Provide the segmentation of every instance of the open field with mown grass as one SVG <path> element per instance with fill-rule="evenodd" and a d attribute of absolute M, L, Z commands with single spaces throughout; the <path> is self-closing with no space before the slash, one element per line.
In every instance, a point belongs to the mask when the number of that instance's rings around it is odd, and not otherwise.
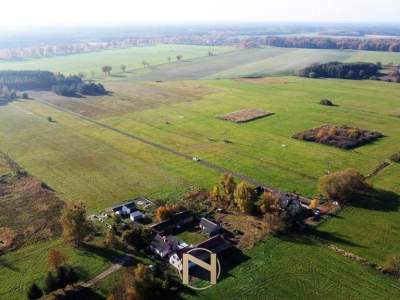
<path fill-rule="evenodd" d="M 201 81 L 202 84 L 216 90 L 195 101 L 163 105 L 145 110 L 132 111 L 99 120 L 124 131 L 134 133 L 186 153 L 223 166 L 230 170 L 240 172 L 271 186 L 291 191 L 295 190 L 309 196 L 315 195 L 318 178 L 328 171 L 340 170 L 346 167 L 355 167 L 365 174 L 369 173 L 379 163 L 397 151 L 400 140 L 400 134 L 397 129 L 399 118 L 394 116 L 400 113 L 400 107 L 397 103 L 400 92 L 395 84 L 367 81 L 325 80 L 314 80 L 292 77 L 282 78 L 278 80 L 265 79 L 253 80 Z M 372 144 L 352 150 L 343 150 L 323 145 L 295 140 L 290 136 L 300 131 L 320 126 L 327 123 L 343 124 L 382 132 L 386 137 Z M 243 124 L 236 124 L 218 119 L 221 115 L 248 108 L 256 108 L 274 112 L 275 115 Z M 323 98 L 331 99 L 339 106 L 329 107 L 319 105 L 318 101 Z M 227 139 L 232 143 L 224 143 Z M 160 85 L 170 85 L 166 82 Z"/>
<path fill-rule="evenodd" d="M 314 243 L 307 238 L 299 237 L 283 240 L 274 238 L 256 245 L 253 249 L 246 251 L 242 257 L 242 264 L 232 269 L 228 266 L 222 266 L 224 280 L 218 281 L 217 285 L 188 297 L 190 299 L 230 299 L 234 300 L 245 299 L 259 300 L 264 299 L 391 299 L 397 299 L 400 294 L 400 286 L 399 282 L 348 259 L 340 256 L 324 247 Z"/>
<path fill-rule="evenodd" d="M 218 54 L 235 50 L 231 47 L 214 47 L 202 46 L 180 45 L 157 45 L 155 46 L 132 47 L 130 48 L 109 50 L 87 53 L 35 59 L 15 62 L 0 62 L 0 70 L 46 70 L 68 74 L 77 74 L 81 72 L 86 73 L 87 77 L 91 77 L 91 71 L 95 72 L 96 78 L 103 78 L 101 67 L 105 65 L 110 65 L 114 69 L 111 73 L 120 78 L 129 77 L 129 73 L 125 74 L 121 74 L 120 65 L 125 64 L 128 71 L 134 69 L 143 68 L 142 61 L 145 60 L 151 65 L 167 64 L 167 56 L 171 56 L 174 65 L 176 60 L 176 56 L 180 54 L 183 56 L 183 60 L 189 60 L 198 57 L 208 56 L 208 51 Z"/>
<path fill-rule="evenodd" d="M 400 226 L 399 222 L 400 216 L 400 190 L 399 186 L 400 174 L 400 164 L 393 164 L 373 178 L 371 182 L 376 189 L 381 189 L 386 191 L 373 202 L 360 201 L 352 207 L 347 207 L 336 217 L 319 227 L 323 237 L 326 234 L 335 235 L 339 238 L 334 242 L 340 247 L 379 264 L 383 265 L 389 256 L 395 256 L 400 257 Z"/>
<path fill-rule="evenodd" d="M 219 178 L 219 174 L 199 166 L 194 162 L 180 158 L 107 129 L 101 127 L 34 101 L 21 102 L 17 101 L 0 108 L 0 130 L 1 150 L 9 155 L 31 174 L 47 184 L 54 189 L 67 201 L 83 201 L 90 211 L 103 209 L 123 200 L 136 196 L 144 195 L 154 199 L 160 198 L 173 200 L 189 189 L 191 185 L 205 186 Z M 50 122 L 46 119 L 50 115 L 55 122 Z"/>

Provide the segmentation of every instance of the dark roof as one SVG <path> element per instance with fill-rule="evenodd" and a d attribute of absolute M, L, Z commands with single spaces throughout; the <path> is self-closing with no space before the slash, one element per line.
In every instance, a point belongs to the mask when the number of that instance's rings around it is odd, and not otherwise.
<path fill-rule="evenodd" d="M 171 220 L 168 220 L 152 225 L 151 228 L 156 231 L 161 232 L 168 229 L 173 228 L 175 225 L 173 221 Z"/>
<path fill-rule="evenodd" d="M 215 253 L 219 253 L 229 248 L 232 246 L 230 242 L 225 239 L 222 235 L 217 235 L 213 237 L 196 245 L 195 247 L 198 248 L 204 248 L 209 250 Z"/>
<path fill-rule="evenodd" d="M 125 204 L 122 206 L 129 208 L 135 208 L 136 206 L 134 202 L 129 202 Z"/>
<path fill-rule="evenodd" d="M 123 207 L 121 206 L 126 206 L 131 204 L 135 205 L 134 201 L 132 200 L 128 200 L 126 201 L 125 201 L 121 203 L 115 205 L 110 208 L 114 210 L 116 209 L 121 208 Z"/>
<path fill-rule="evenodd" d="M 171 218 L 174 222 L 178 222 L 185 219 L 192 217 L 192 214 L 188 211 L 181 211 L 183 212 L 179 212 L 173 215 L 173 217 Z"/>
<path fill-rule="evenodd" d="M 209 220 L 210 219 L 205 218 L 201 218 L 200 225 L 203 229 L 204 230 L 210 233 L 214 231 L 215 230 L 220 229 L 220 226 L 217 222 Z"/>
<path fill-rule="evenodd" d="M 178 243 L 177 239 L 173 236 L 162 236 L 157 234 L 152 241 L 151 244 L 152 247 L 162 252 L 167 251 L 171 251 L 175 249 Z"/>

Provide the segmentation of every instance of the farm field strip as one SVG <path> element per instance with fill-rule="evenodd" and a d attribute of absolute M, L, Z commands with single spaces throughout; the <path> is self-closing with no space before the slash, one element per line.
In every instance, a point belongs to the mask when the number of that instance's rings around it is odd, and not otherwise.
<path fill-rule="evenodd" d="M 163 45 L 136 47 L 132 47 L 124 49 L 115 49 L 86 53 L 44 58 L 33 59 L 24 61 L 14 62 L 0 62 L 0 70 L 46 70 L 68 74 L 77 74 L 81 72 L 86 73 L 87 77 L 90 77 L 90 72 L 94 72 L 97 79 L 105 79 L 100 69 L 104 65 L 110 65 L 113 69 L 115 75 L 115 79 L 119 79 L 131 76 L 131 72 L 138 68 L 143 68 L 142 61 L 145 60 L 154 66 L 167 63 L 167 57 L 170 55 L 173 61 L 178 54 L 182 55 L 184 60 L 189 60 L 198 57 L 206 56 L 209 50 L 213 51 L 216 54 L 232 51 L 236 49 L 232 47 L 217 47 L 184 45 L 162 44 Z M 126 64 L 128 72 L 125 74 L 121 74 L 120 65 Z"/>
<path fill-rule="evenodd" d="M 233 175 L 238 178 L 245 180 L 255 185 L 264 185 L 256 180 L 245 175 L 229 170 L 225 168 L 209 162 L 203 160 L 195 161 L 193 156 L 183 153 L 169 147 L 151 141 L 141 137 L 121 130 L 110 126 L 100 122 L 81 115 L 55 105 L 51 104 L 47 102 L 36 99 L 36 101 L 53 108 L 73 115 L 79 118 L 120 134 L 131 139 L 133 139 L 168 153 L 190 161 L 198 164 L 213 170 L 222 174 L 225 173 L 229 173 Z"/>
<path fill-rule="evenodd" d="M 274 187 L 289 190 L 299 189 L 300 193 L 311 196 L 315 190 L 317 178 L 329 170 L 337 170 L 347 167 L 356 167 L 366 174 L 378 164 L 396 151 L 396 143 L 400 138 L 394 127 L 398 119 L 390 115 L 400 109 L 393 105 L 399 92 L 395 85 L 378 82 L 347 82 L 343 80 L 312 80 L 290 77 L 281 79 L 287 83 L 277 84 L 249 83 L 238 81 L 203 81 L 216 87 L 215 93 L 205 95 L 202 99 L 194 102 L 166 105 L 141 111 L 128 112 L 124 115 L 103 118 L 102 122 L 128 132 L 135 132 L 146 138 L 194 155 L 227 168 L 257 179 Z M 326 123 L 345 124 L 383 132 L 387 137 L 376 143 L 350 151 L 341 150 L 321 145 L 295 141 L 290 137 L 298 131 L 320 126 Z M 257 108 L 275 112 L 274 116 L 239 125 L 227 123 L 219 120 L 215 116 L 246 108 Z M 332 109 L 319 105 L 317 99 L 332 98 L 339 106 Z M 368 90 L 376 89 L 369 97 L 363 90 L 365 86 Z M 355 104 L 364 101 L 364 107 L 361 111 Z M 232 140 L 232 144 L 223 143 L 224 139 Z"/>
<path fill-rule="evenodd" d="M 207 186 L 221 176 L 215 172 L 193 162 L 187 161 L 138 141 L 128 139 L 121 134 L 77 118 L 34 101 L 12 103 L 0 109 L 0 137 L 2 141 L 1 149 L 35 177 L 45 182 L 59 193 L 65 200 L 84 201 L 90 211 L 95 211 L 134 196 L 144 195 L 155 199 L 159 197 L 166 198 L 172 201 L 186 191 L 190 185 Z M 56 121 L 52 123 L 47 121 L 49 114 Z"/>

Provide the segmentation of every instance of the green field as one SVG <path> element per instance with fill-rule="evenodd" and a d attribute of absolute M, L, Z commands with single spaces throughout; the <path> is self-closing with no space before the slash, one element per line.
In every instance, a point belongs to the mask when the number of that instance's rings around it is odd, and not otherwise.
<path fill-rule="evenodd" d="M 0 299 L 15 300 L 25 299 L 26 292 L 29 286 L 32 282 L 36 282 L 39 286 L 43 288 L 44 280 L 48 270 L 47 259 L 49 251 L 55 248 L 63 252 L 67 257 L 68 263 L 80 270 L 81 278 L 83 280 L 93 277 L 111 265 L 113 256 L 106 257 L 87 251 L 74 249 L 67 246 L 60 240 L 56 240 L 48 242 L 35 244 L 5 255 L 0 256 Z"/>
<path fill-rule="evenodd" d="M 226 78 L 233 78 L 249 76 L 282 75 L 289 75 L 298 70 L 314 63 L 321 63 L 333 61 L 358 62 L 363 61 L 375 63 L 379 61 L 385 64 L 390 63 L 400 64 L 400 53 L 364 51 L 311 49 L 297 49 L 287 48 L 265 47 L 266 48 L 244 49 L 219 55 L 212 57 L 206 57 L 194 59 L 192 61 L 175 65 L 164 65 L 152 70 L 148 70 L 144 73 L 137 74 L 133 74 L 134 78 L 142 80 L 174 80 Z"/>
<path fill-rule="evenodd" d="M 153 82 L 158 79 L 193 79 L 217 76 L 238 76 L 260 72 L 283 73 L 313 61 L 317 52 L 320 60 L 336 60 L 355 61 L 362 57 L 366 60 L 387 62 L 399 58 L 398 54 L 386 53 L 381 55 L 356 51 L 331 51 L 266 48 L 236 51 L 211 57 L 196 58 L 190 61 L 129 74 L 127 78 L 103 79 L 106 88 L 113 93 L 109 96 L 78 98 L 64 98 L 45 92 L 30 92 L 34 100 L 16 101 L 0 107 L 0 151 L 6 153 L 30 173 L 57 191 L 64 200 L 85 201 L 90 212 L 97 211 L 128 198 L 141 195 L 166 201 L 175 201 L 193 185 L 209 188 L 220 180 L 221 173 L 189 159 L 194 155 L 202 160 L 251 177 L 269 186 L 310 196 L 316 195 L 318 179 L 327 172 L 353 167 L 366 174 L 399 149 L 400 91 L 398 84 L 372 81 L 322 80 L 291 77 L 270 77 L 259 79 L 215 80 L 211 79 L 178 81 Z M 272 239 L 258 244 L 242 256 L 243 262 L 232 268 L 227 266 L 224 277 L 216 287 L 191 297 L 195 299 L 379 299 L 399 299 L 400 284 L 366 267 L 334 253 L 310 237 L 285 240 Z M 344 209 L 337 218 L 332 218 L 318 229 L 320 238 L 380 264 L 390 255 L 400 255 L 400 233 L 399 164 L 393 164 L 370 180 L 378 192 L 371 203 L 361 203 Z M 59 246 L 59 240 L 33 245 L 0 257 L 0 298 L 20 299 L 31 280 L 43 280 L 46 270 L 45 262 L 48 249 Z M 374 143 L 352 150 L 345 150 L 291 139 L 294 133 L 328 123 L 344 124 L 381 132 L 386 136 Z M 272 116 L 240 125 L 215 118 L 221 115 L 247 108 L 257 108 L 275 112 Z M 67 248 L 72 262 L 87 271 L 87 276 L 98 273 L 110 263 L 103 258 Z M 64 63 L 67 57 L 53 58 L 74 72 L 91 70 L 85 64 L 96 64 L 103 59 L 96 58 L 77 67 Z M 323 98 L 332 99 L 337 107 L 320 106 L 317 102 Z M 100 289 L 104 295 L 113 281 L 112 277 Z M 195 57 L 208 50 L 190 49 Z M 161 63 L 167 54 L 160 52 L 157 56 Z M 188 157 L 172 153 L 169 149 L 177 150 Z M 45 101 L 56 107 L 46 105 L 36 100 Z M 158 46 L 172 49 L 176 46 Z M 49 115 L 55 123 L 47 121 Z M 160 144 L 158 148 L 150 143 Z"/>
<path fill-rule="evenodd" d="M 172 61 L 176 60 L 175 57 L 179 54 L 183 55 L 183 60 L 189 60 L 198 57 L 207 56 L 210 50 L 217 54 L 234 50 L 234 48 L 226 47 L 219 47 L 175 45 L 159 45 L 153 46 L 134 47 L 123 49 L 108 50 L 89 53 L 60 56 L 49 58 L 34 59 L 17 62 L 0 62 L 0 70 L 46 70 L 68 74 L 76 74 L 83 71 L 90 79 L 90 72 L 94 71 L 97 77 L 103 77 L 101 70 L 102 65 L 108 65 L 112 66 L 114 75 L 118 77 L 123 77 L 129 74 L 121 74 L 120 65 L 125 64 L 128 71 L 134 69 L 143 68 L 142 61 L 145 60 L 152 65 L 167 64 L 167 57 L 171 55 Z"/>
<path fill-rule="evenodd" d="M 67 201 L 84 201 L 90 211 L 103 209 L 115 203 L 128 198 L 142 195 L 152 198 L 175 199 L 192 185 L 205 185 L 217 179 L 219 175 L 214 172 L 204 169 L 193 162 L 184 160 L 114 132 L 102 128 L 73 116 L 55 110 L 33 101 L 26 102 L 15 102 L 0 109 L 0 128 L 1 150 L 7 153 L 34 176 L 47 183 L 61 195 Z M 52 116 L 56 123 L 48 122 L 47 116 Z"/>
<path fill-rule="evenodd" d="M 272 239 L 256 245 L 253 249 L 244 253 L 243 262 L 232 270 L 228 266 L 222 267 L 226 277 L 215 286 L 187 298 L 190 299 L 230 299 L 234 300 L 245 299 L 259 300 L 264 299 L 390 299 L 398 299 L 400 292 L 400 286 L 398 281 L 394 280 L 340 256 L 327 249 L 315 244 L 305 238 L 298 238 L 291 241 Z"/>
<path fill-rule="evenodd" d="M 307 49 L 278 48 L 274 47 L 243 49 L 222 46 L 216 47 L 183 45 L 159 45 L 155 46 L 137 47 L 100 51 L 96 52 L 37 59 L 15 62 L 0 62 L 0 70 L 25 70 L 34 69 L 47 70 L 69 74 L 84 73 L 89 80 L 93 71 L 97 80 L 105 80 L 101 70 L 102 65 L 109 65 L 113 67 L 112 75 L 107 80 L 118 80 L 132 78 L 143 80 L 183 80 L 207 78 L 227 78 L 247 76 L 262 75 L 290 74 L 313 63 L 320 62 L 338 61 L 355 62 L 362 61 L 400 64 L 400 54 L 388 52 L 343 50 Z M 124 63 L 127 67 L 128 73 L 122 73 L 119 67 Z M 182 54 L 184 59 L 180 62 L 174 61 L 177 54 Z M 145 60 L 151 64 L 151 68 L 143 68 L 142 61 Z M 167 63 L 168 55 L 173 59 L 173 63 Z M 207 56 L 210 49 L 216 56 Z"/>

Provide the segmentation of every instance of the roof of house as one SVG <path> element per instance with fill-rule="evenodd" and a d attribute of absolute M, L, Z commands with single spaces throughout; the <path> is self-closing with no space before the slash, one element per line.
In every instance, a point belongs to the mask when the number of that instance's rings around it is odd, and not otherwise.
<path fill-rule="evenodd" d="M 134 201 L 132 200 L 129 200 L 125 201 L 121 203 L 115 205 L 110 208 L 113 210 L 118 210 L 122 209 L 123 206 L 131 205 L 131 204 L 135 205 Z"/>
<path fill-rule="evenodd" d="M 212 252 L 217 254 L 222 252 L 232 247 L 232 244 L 228 241 L 221 235 L 216 235 L 216 236 L 209 238 L 209 239 L 198 244 L 193 247 L 186 247 L 182 249 L 177 250 L 176 253 L 180 259 L 184 255 L 182 254 L 186 253 L 191 250 L 190 254 L 196 256 L 196 252 L 198 253 L 201 252 L 201 253 L 205 252 L 200 250 L 198 251 L 192 249 L 201 248 L 206 249 Z"/>
<path fill-rule="evenodd" d="M 130 208 L 128 209 L 135 208 L 136 207 L 135 203 L 132 201 L 133 202 L 129 202 L 123 205 L 123 207 Z"/>
<path fill-rule="evenodd" d="M 173 217 L 171 218 L 174 222 L 178 222 L 182 220 L 184 220 L 193 216 L 192 215 L 189 211 L 181 211 L 183 212 L 179 212 L 173 215 Z"/>
<path fill-rule="evenodd" d="M 215 230 L 220 228 L 221 227 L 217 222 L 209 220 L 209 219 L 203 217 L 202 219 L 201 217 L 200 225 L 203 229 L 204 230 L 211 233 L 212 232 Z"/>
<path fill-rule="evenodd" d="M 187 211 L 185 211 L 177 213 L 171 217 L 172 218 L 153 225 L 151 227 L 152 229 L 158 232 L 160 232 L 174 228 L 177 225 L 182 221 L 190 217 L 192 217 L 192 214 L 191 213 Z"/>
<path fill-rule="evenodd" d="M 140 216 L 144 216 L 144 214 L 140 211 L 136 210 L 138 211 L 135 211 L 131 213 L 130 212 L 130 216 L 135 217 Z"/>
<path fill-rule="evenodd" d="M 157 234 L 154 238 L 151 243 L 151 246 L 161 252 L 170 251 L 174 250 L 177 246 L 179 242 L 178 241 L 174 236 L 162 236 Z"/>
<path fill-rule="evenodd" d="M 155 224 L 151 226 L 152 229 L 159 232 L 163 231 L 167 229 L 175 226 L 175 224 L 172 220 L 168 219 L 170 220 L 163 221 L 159 223 Z"/>

